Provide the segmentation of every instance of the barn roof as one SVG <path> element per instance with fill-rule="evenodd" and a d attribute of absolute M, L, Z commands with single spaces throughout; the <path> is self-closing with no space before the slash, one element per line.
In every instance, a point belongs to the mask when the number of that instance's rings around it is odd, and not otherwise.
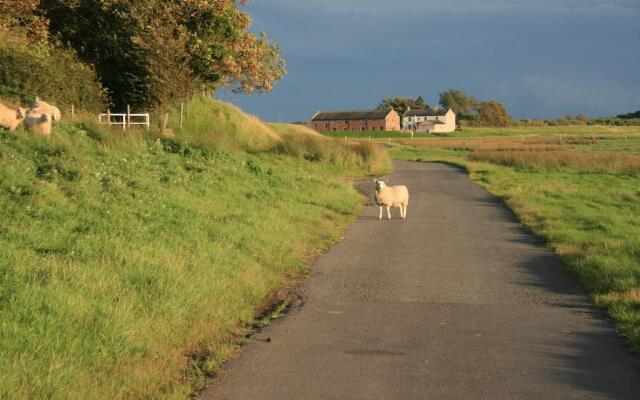
<path fill-rule="evenodd" d="M 376 120 L 385 119 L 387 115 L 392 111 L 390 110 L 363 110 L 359 111 L 322 111 L 317 113 L 312 119 L 314 121 L 321 121 L 344 120 Z"/>
<path fill-rule="evenodd" d="M 413 109 L 408 111 L 402 116 L 406 117 L 421 116 L 445 116 L 449 109 L 431 110 L 433 109 Z"/>

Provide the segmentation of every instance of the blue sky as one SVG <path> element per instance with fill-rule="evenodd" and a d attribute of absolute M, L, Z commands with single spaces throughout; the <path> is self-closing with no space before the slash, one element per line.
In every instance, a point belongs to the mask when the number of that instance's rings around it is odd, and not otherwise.
<path fill-rule="evenodd" d="M 502 101 L 515 118 L 551 118 L 571 114 L 585 113 L 594 116 L 608 116 L 640 109 L 640 0 L 487 0 L 394 0 L 252 0 L 247 8 L 254 21 L 253 30 L 266 32 L 279 43 L 288 64 L 288 75 L 268 94 L 241 95 L 219 92 L 217 97 L 234 103 L 248 112 L 270 121 L 308 120 L 317 110 L 374 108 L 383 98 L 391 96 L 422 96 L 433 105 L 443 89 L 458 88 L 479 99 Z"/>

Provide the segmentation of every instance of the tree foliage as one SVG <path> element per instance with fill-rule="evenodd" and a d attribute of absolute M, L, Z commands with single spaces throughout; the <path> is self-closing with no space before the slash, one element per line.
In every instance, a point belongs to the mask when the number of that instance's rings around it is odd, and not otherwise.
<path fill-rule="evenodd" d="M 30 33 L 21 29 L 10 29 L 5 26 L 0 26 L 0 83 L 0 97 L 15 100 L 25 105 L 30 104 L 37 95 L 52 102 L 65 112 L 71 105 L 92 111 L 98 111 L 104 108 L 107 101 L 106 93 L 98 81 L 95 71 L 88 65 L 80 61 L 74 51 L 54 46 L 46 41 L 40 41 L 34 42 Z"/>
<path fill-rule="evenodd" d="M 0 0 L 0 22 L 5 26 L 26 28 L 34 36 L 45 37 L 72 47 L 82 60 L 94 67 L 116 106 L 122 107 L 127 104 L 153 107 L 200 90 L 213 90 L 224 85 L 236 91 L 248 92 L 272 90 L 273 84 L 285 74 L 285 63 L 278 47 L 264 34 L 256 35 L 248 31 L 251 24 L 249 16 L 238 8 L 247 0 L 144 0 Z"/>
<path fill-rule="evenodd" d="M 635 119 L 640 118 L 640 110 L 635 112 L 624 114 L 619 115 L 615 118 L 626 119 Z"/>
<path fill-rule="evenodd" d="M 476 118 L 477 122 L 484 126 L 499 127 L 505 127 L 509 125 L 510 119 L 506 107 L 502 103 L 495 101 L 488 101 L 484 102 L 480 102 L 477 108 L 477 116 Z"/>
<path fill-rule="evenodd" d="M 429 107 L 425 102 L 424 98 L 420 96 L 416 99 L 411 98 L 407 97 L 398 96 L 386 98 L 378 105 L 377 109 L 383 110 L 392 109 L 396 110 L 401 116 L 405 113 L 410 109 L 428 109 Z"/>
<path fill-rule="evenodd" d="M 460 118 L 471 117 L 476 114 L 479 103 L 475 98 L 457 89 L 451 89 L 440 93 L 440 106 L 446 109 L 451 108 Z"/>

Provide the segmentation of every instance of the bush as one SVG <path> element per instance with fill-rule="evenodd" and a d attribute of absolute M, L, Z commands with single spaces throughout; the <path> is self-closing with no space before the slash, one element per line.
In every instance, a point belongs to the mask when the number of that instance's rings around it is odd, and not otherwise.
<path fill-rule="evenodd" d="M 4 29 L 0 29 L 0 36 L 4 37 L 0 44 L 0 97 L 9 98 L 29 104 L 38 96 L 57 105 L 61 109 L 67 109 L 72 105 L 84 110 L 93 111 L 102 110 L 107 102 L 106 93 L 98 81 L 94 70 L 88 65 L 80 62 L 73 51 L 45 43 L 32 43 L 22 34 Z"/>

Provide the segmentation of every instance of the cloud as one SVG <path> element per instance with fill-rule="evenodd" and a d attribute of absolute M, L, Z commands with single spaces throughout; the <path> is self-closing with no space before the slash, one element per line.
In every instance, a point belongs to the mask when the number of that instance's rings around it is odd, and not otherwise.
<path fill-rule="evenodd" d="M 579 81 L 563 78 L 553 78 L 533 76 L 529 76 L 522 79 L 522 84 L 525 90 L 543 102 L 547 107 L 562 110 L 574 109 L 599 115 L 606 115 L 619 113 L 640 108 L 640 88 L 631 88 L 616 82 L 606 81 Z"/>

